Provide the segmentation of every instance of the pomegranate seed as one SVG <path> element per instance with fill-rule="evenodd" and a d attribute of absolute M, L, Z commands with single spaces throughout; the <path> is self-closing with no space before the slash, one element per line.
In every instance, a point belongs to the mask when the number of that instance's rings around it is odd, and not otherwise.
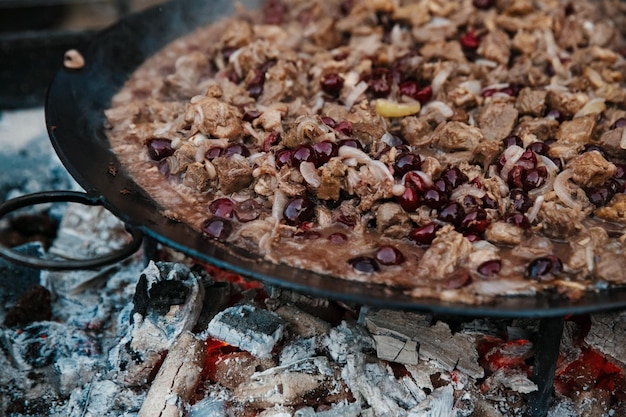
<path fill-rule="evenodd" d="M 556 275 L 562 272 L 562 264 L 561 260 L 557 257 L 553 255 L 548 255 L 548 256 L 537 258 L 530 262 L 527 268 L 526 273 L 526 277 L 534 279 L 539 279 L 549 274 Z"/>
<path fill-rule="evenodd" d="M 626 118 L 622 117 L 617 119 L 610 128 L 612 130 L 614 129 L 626 127 Z"/>
<path fill-rule="evenodd" d="M 518 161 L 516 165 L 520 166 L 525 169 L 531 169 L 536 167 L 537 165 L 537 158 L 535 154 L 532 150 L 527 149 L 523 152 Z"/>
<path fill-rule="evenodd" d="M 481 96 L 485 98 L 486 98 L 493 96 L 496 92 L 497 94 L 498 90 L 493 88 L 489 88 L 482 91 Z"/>
<path fill-rule="evenodd" d="M 286 150 L 288 149 L 280 151 L 276 154 L 275 163 L 276 165 L 279 169 L 286 165 L 288 166 L 291 164 L 292 158 L 292 150 Z"/>
<path fill-rule="evenodd" d="M 335 128 L 336 124 L 337 124 L 335 120 L 329 117 L 325 116 L 323 116 L 322 118 L 321 116 L 321 121 L 326 125 L 332 128 Z"/>
<path fill-rule="evenodd" d="M 614 179 L 619 180 L 626 180 L 626 165 L 624 164 L 620 164 L 616 163 L 615 165 L 616 167 L 616 171 L 614 175 L 613 176 Z"/>
<path fill-rule="evenodd" d="M 484 210 L 479 209 L 468 212 L 462 219 L 460 224 L 460 228 L 464 231 L 471 233 L 479 234 L 484 233 L 486 229 L 490 223 Z"/>
<path fill-rule="evenodd" d="M 546 183 L 547 175 L 547 169 L 543 166 L 527 170 L 522 173 L 522 184 L 524 191 L 528 191 L 534 189 L 539 188 Z"/>
<path fill-rule="evenodd" d="M 359 140 L 355 139 L 343 139 L 338 142 L 338 146 L 340 147 L 345 146 L 356 148 L 360 150 L 364 150 L 363 146 Z"/>
<path fill-rule="evenodd" d="M 434 183 L 434 187 L 443 192 L 447 194 L 451 193 L 452 191 L 450 184 L 443 179 L 439 179 Z"/>
<path fill-rule="evenodd" d="M 416 228 L 410 233 L 409 238 L 413 241 L 420 245 L 428 245 L 432 243 L 436 236 L 436 233 L 440 227 L 440 226 L 434 223 L 429 223 L 425 225 Z"/>
<path fill-rule="evenodd" d="M 482 239 L 481 236 L 478 235 L 474 233 L 464 233 L 463 237 L 469 241 L 469 242 L 473 243 L 478 241 Z"/>
<path fill-rule="evenodd" d="M 206 153 L 205 154 L 205 158 L 208 160 L 212 160 L 223 155 L 224 149 L 222 148 L 217 147 L 213 147 L 213 148 L 208 149 Z"/>
<path fill-rule="evenodd" d="M 520 166 L 515 166 L 509 171 L 508 175 L 507 180 L 508 185 L 512 188 L 523 188 L 522 179 L 522 174 L 524 173 L 524 169 Z"/>
<path fill-rule="evenodd" d="M 506 223 L 512 224 L 520 228 L 525 230 L 530 228 L 531 224 L 527 217 L 523 214 L 518 212 L 513 212 L 505 215 L 504 220 Z"/>
<path fill-rule="evenodd" d="M 262 114 L 260 111 L 254 110 L 247 110 L 243 115 L 242 120 L 247 122 L 251 122 L 257 118 Z"/>
<path fill-rule="evenodd" d="M 269 0 L 264 4 L 263 11 L 263 20 L 265 24 L 275 25 L 279 25 L 282 23 L 287 10 L 286 6 L 278 0 Z"/>
<path fill-rule="evenodd" d="M 545 117 L 551 119 L 553 119 L 561 123 L 564 119 L 559 110 L 553 109 L 551 109 L 547 111 Z"/>
<path fill-rule="evenodd" d="M 498 91 L 510 96 L 517 97 L 522 88 L 523 87 L 518 84 L 512 83 L 510 83 L 508 87 L 505 87 Z"/>
<path fill-rule="evenodd" d="M 347 215 L 343 213 L 340 212 L 338 216 L 336 217 L 335 221 L 345 225 L 351 228 L 353 228 L 357 223 L 357 219 L 355 216 L 351 215 Z"/>
<path fill-rule="evenodd" d="M 235 71 L 227 71 L 225 75 L 226 78 L 230 81 L 235 84 L 239 84 L 241 80 L 240 79 L 240 78 Z"/>
<path fill-rule="evenodd" d="M 353 258 L 348 261 L 351 266 L 356 270 L 360 272 L 369 273 L 373 273 L 378 271 L 379 267 L 375 259 L 369 257 L 363 256 Z"/>
<path fill-rule="evenodd" d="M 389 95 L 391 89 L 386 79 L 370 79 L 368 82 L 368 91 L 371 91 L 374 96 L 378 98 L 383 98 Z"/>
<path fill-rule="evenodd" d="M 151 139 L 147 142 L 148 152 L 151 159 L 158 161 L 170 156 L 173 155 L 175 150 L 171 146 L 171 140 L 166 139 L 154 138 L 156 139 Z"/>
<path fill-rule="evenodd" d="M 482 206 L 482 201 L 475 197 L 470 195 L 467 195 L 463 198 L 462 205 L 466 210 L 469 209 L 474 209 Z"/>
<path fill-rule="evenodd" d="M 377 251 L 375 257 L 377 262 L 383 265 L 398 265 L 406 261 L 403 255 L 397 248 L 390 246 L 381 246 Z"/>
<path fill-rule="evenodd" d="M 404 183 L 405 187 L 409 187 L 413 188 L 420 193 L 423 193 L 428 188 L 422 177 L 415 172 L 411 171 L 404 176 Z"/>
<path fill-rule="evenodd" d="M 525 213 L 532 207 L 533 203 L 532 199 L 521 189 L 514 189 L 509 192 L 509 197 L 515 210 L 521 213 Z"/>
<path fill-rule="evenodd" d="M 279 132 L 272 132 L 271 133 L 267 135 L 263 142 L 262 148 L 264 152 L 268 152 L 270 151 L 272 146 L 276 145 L 280 140 L 281 137 Z"/>
<path fill-rule="evenodd" d="M 511 146 L 515 145 L 521 147 L 523 147 L 523 142 L 521 138 L 519 136 L 515 135 L 510 135 L 503 139 L 502 141 L 505 148 L 509 148 Z"/>
<path fill-rule="evenodd" d="M 612 178 L 608 180 L 607 181 L 604 185 L 605 186 L 609 189 L 612 194 L 614 195 L 622 190 L 623 188 L 618 181 Z"/>
<path fill-rule="evenodd" d="M 217 218 L 215 219 L 209 219 L 204 222 L 202 226 L 202 232 L 207 236 L 216 239 L 225 240 L 232 232 L 232 224 L 226 219 Z"/>
<path fill-rule="evenodd" d="M 467 176 L 457 167 L 449 167 L 444 170 L 439 178 L 442 179 L 448 183 L 452 189 L 456 188 L 461 185 L 465 183 L 469 180 Z"/>
<path fill-rule="evenodd" d="M 323 76 L 320 82 L 322 90 L 326 93 L 333 96 L 337 97 L 342 89 L 344 84 L 344 80 L 341 76 L 336 73 L 330 73 Z"/>
<path fill-rule="evenodd" d="M 215 200 L 209 204 L 209 209 L 215 216 L 223 218 L 231 219 L 233 218 L 235 205 L 230 199 L 226 198 L 220 198 Z"/>
<path fill-rule="evenodd" d="M 419 206 L 419 198 L 417 190 L 411 187 L 405 187 L 403 194 L 399 196 L 396 196 L 396 200 L 401 207 L 407 212 L 414 212 Z"/>
<path fill-rule="evenodd" d="M 330 158 L 334 157 L 338 155 L 338 145 L 330 141 L 323 141 L 317 143 L 313 145 L 313 149 L 315 153 L 317 160 L 317 165 L 319 166 L 324 164 L 330 160 Z"/>
<path fill-rule="evenodd" d="M 316 165 L 317 161 L 317 157 L 313 147 L 307 144 L 303 144 L 293 149 L 292 154 L 291 165 L 296 168 L 300 166 L 302 162 L 310 162 Z"/>
<path fill-rule="evenodd" d="M 556 166 L 559 172 L 563 170 L 564 164 L 561 158 L 553 157 L 555 158 L 550 158 L 550 159 Z"/>
<path fill-rule="evenodd" d="M 431 100 L 433 94 L 432 87 L 430 86 L 425 86 L 418 91 L 415 98 L 417 100 L 423 105 L 427 103 L 427 102 Z"/>
<path fill-rule="evenodd" d="M 494 0 L 473 0 L 473 6 L 478 9 L 485 10 L 491 8 L 494 4 Z"/>
<path fill-rule="evenodd" d="M 583 147 L 583 148 L 580 153 L 584 153 L 593 151 L 597 151 L 598 152 L 606 159 L 606 155 L 604 151 L 599 146 L 592 144 L 585 144 Z"/>
<path fill-rule="evenodd" d="M 294 197 L 287 203 L 283 211 L 283 215 L 288 225 L 297 225 L 310 220 L 314 217 L 314 205 L 312 201 L 306 197 Z"/>
<path fill-rule="evenodd" d="M 447 194 L 435 188 L 430 188 L 423 196 L 423 203 L 427 206 L 434 209 L 438 209 L 444 206 L 448 201 Z"/>
<path fill-rule="evenodd" d="M 337 132 L 345 136 L 351 136 L 353 132 L 352 127 L 352 123 L 348 121 L 342 121 L 337 124 L 334 128 Z"/>
<path fill-rule="evenodd" d="M 238 48 L 232 47 L 226 47 L 222 49 L 221 54 L 225 61 L 228 61 L 230 57 L 237 49 Z"/>
<path fill-rule="evenodd" d="M 409 172 L 410 171 L 415 171 L 421 169 L 421 159 L 418 155 L 411 153 L 406 154 L 400 154 L 396 159 L 394 165 L 394 174 L 400 177 Z"/>
<path fill-rule="evenodd" d="M 329 241 L 334 244 L 338 244 L 345 243 L 348 239 L 348 237 L 343 233 L 337 232 L 329 235 L 328 238 Z"/>
<path fill-rule="evenodd" d="M 239 144 L 231 144 L 225 148 L 222 156 L 227 157 L 233 156 L 233 155 L 237 154 L 246 157 L 250 156 L 250 152 L 246 146 Z"/>
<path fill-rule="evenodd" d="M 258 219 L 264 209 L 259 203 L 252 199 L 248 199 L 238 203 L 235 207 L 235 217 L 241 222 L 247 222 Z"/>
<path fill-rule="evenodd" d="M 461 288 L 468 285 L 472 283 L 472 278 L 468 271 L 464 270 L 460 270 L 453 273 L 444 280 L 443 287 L 446 289 L 456 289 Z"/>
<path fill-rule="evenodd" d="M 456 202 L 452 202 L 445 206 L 440 212 L 437 219 L 455 225 L 459 225 L 461 221 L 465 215 L 462 205 Z"/>
<path fill-rule="evenodd" d="M 463 47 L 469 49 L 473 50 L 477 49 L 480 45 L 480 41 L 478 37 L 474 31 L 471 30 L 467 32 L 460 38 L 460 42 Z"/>
<path fill-rule="evenodd" d="M 400 83 L 398 86 L 400 94 L 403 95 L 413 98 L 416 98 L 419 88 L 418 84 L 414 81 L 408 80 L 410 81 L 405 81 Z"/>
<path fill-rule="evenodd" d="M 591 203 L 598 207 L 606 206 L 613 197 L 615 193 L 610 188 L 605 185 L 598 186 L 585 190 L 587 196 Z"/>
<path fill-rule="evenodd" d="M 398 147 L 403 145 L 407 142 L 401 137 L 396 135 L 391 135 L 390 133 L 389 138 L 386 142 L 389 146 L 398 148 Z"/>
<path fill-rule="evenodd" d="M 499 273 L 501 269 L 501 260 L 497 259 L 493 260 L 486 261 L 479 265 L 476 271 L 483 276 L 490 277 Z"/>
<path fill-rule="evenodd" d="M 258 98 L 262 94 L 263 90 L 263 85 L 265 81 L 265 73 L 259 69 L 255 69 L 253 79 L 249 83 L 247 87 L 247 91 L 252 98 Z"/>
<path fill-rule="evenodd" d="M 528 149 L 537 154 L 542 155 L 547 155 L 549 151 L 549 145 L 543 142 L 542 142 L 537 141 L 530 144 L 527 149 Z"/>
<path fill-rule="evenodd" d="M 482 199 L 482 203 L 484 208 L 487 209 L 497 209 L 498 206 L 497 201 L 486 194 Z"/>

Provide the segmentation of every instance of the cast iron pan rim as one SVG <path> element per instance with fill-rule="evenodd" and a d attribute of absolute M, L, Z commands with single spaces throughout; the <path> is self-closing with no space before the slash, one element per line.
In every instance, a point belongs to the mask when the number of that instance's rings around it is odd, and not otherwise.
<path fill-rule="evenodd" d="M 535 318 L 555 317 L 621 309 L 626 308 L 626 288 L 586 294 L 578 303 L 551 299 L 549 295 L 498 298 L 493 304 L 469 305 L 429 299 L 416 299 L 381 286 L 343 280 L 290 267 L 263 262 L 254 257 L 242 260 L 241 250 L 231 250 L 216 242 L 212 242 L 182 223 L 175 223 L 159 214 L 156 203 L 127 176 L 116 157 L 110 150 L 103 132 L 103 111 L 108 105 L 112 96 L 130 73 L 142 60 L 133 55 L 140 37 L 154 40 L 155 44 L 148 47 L 148 56 L 169 40 L 183 34 L 163 32 L 167 25 L 166 19 L 182 3 L 172 2 L 129 16 L 96 36 L 89 49 L 83 52 L 87 65 L 80 71 L 61 69 L 54 78 L 49 89 L 45 106 L 46 122 L 52 145 L 68 171 L 89 194 L 100 199 L 104 207 L 132 227 L 138 228 L 148 237 L 197 259 L 263 282 L 315 296 L 383 308 L 423 311 L 444 315 L 510 318 L 516 317 Z M 121 58 L 119 45 L 106 44 L 112 39 L 125 43 Z M 155 28 L 151 33 L 144 34 L 144 29 L 150 32 L 151 28 L 141 28 L 147 20 Z M 195 19 L 199 16 L 192 8 L 185 13 Z M 186 7 L 199 3 L 205 4 L 209 2 L 185 2 Z"/>

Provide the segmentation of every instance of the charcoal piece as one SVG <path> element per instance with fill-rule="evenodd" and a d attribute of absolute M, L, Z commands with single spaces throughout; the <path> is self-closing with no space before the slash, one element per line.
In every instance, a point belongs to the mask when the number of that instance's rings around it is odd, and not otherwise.
<path fill-rule="evenodd" d="M 30 268 L 17 265 L 0 257 L 0 317 L 5 307 L 13 304 L 21 294 L 40 282 L 40 271 Z M 32 256 L 43 256 L 43 250 L 40 243 L 29 243 L 13 248 L 15 251 Z"/>
<path fill-rule="evenodd" d="M 26 325 L 36 321 L 42 321 L 49 320 L 51 316 L 51 298 L 50 293 L 46 288 L 36 285 L 20 296 L 16 304 L 12 309 L 8 311 L 3 323 L 9 327 Z"/>
<path fill-rule="evenodd" d="M 626 366 L 626 312 L 614 313 L 591 315 L 591 327 L 588 333 L 585 337 L 585 343 L 611 359 L 622 366 Z"/>
<path fill-rule="evenodd" d="M 171 281 L 160 281 L 151 286 L 149 290 L 149 297 L 148 306 L 158 314 L 166 314 L 171 306 L 184 304 L 190 290 L 181 281 Z"/>
<path fill-rule="evenodd" d="M 363 327 L 347 322 L 342 322 L 340 325 L 332 329 L 324 339 L 324 344 L 328 351 L 332 359 L 341 364 L 345 364 L 350 355 L 359 352 L 370 352 L 374 350 L 374 341 L 369 333 Z"/>
<path fill-rule="evenodd" d="M 209 324 L 207 331 L 209 335 L 248 352 L 260 358 L 269 358 L 276 343 L 282 338 L 284 327 L 284 321 L 275 313 L 249 305 L 242 305 L 229 308 L 217 314 Z"/>

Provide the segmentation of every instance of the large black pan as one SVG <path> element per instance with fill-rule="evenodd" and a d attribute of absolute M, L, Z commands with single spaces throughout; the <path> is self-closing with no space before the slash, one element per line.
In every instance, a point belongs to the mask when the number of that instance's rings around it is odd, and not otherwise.
<path fill-rule="evenodd" d="M 89 194 L 100 200 L 109 210 L 128 224 L 143 231 L 147 236 L 196 258 L 268 283 L 319 296 L 381 307 L 429 311 L 441 314 L 508 317 L 556 317 L 566 315 L 626 308 L 626 290 L 613 290 L 590 294 L 575 303 L 546 296 L 503 298 L 492 304 L 475 306 L 412 298 L 385 288 L 341 280 L 285 266 L 264 262 L 249 254 L 206 239 L 200 234 L 184 224 L 173 222 L 161 215 L 157 204 L 128 177 L 110 148 L 103 127 L 103 110 L 107 108 L 114 93 L 120 88 L 131 72 L 149 56 L 169 42 L 196 27 L 232 12 L 233 7 L 229 1 L 221 0 L 173 2 L 129 17 L 98 35 L 87 51 L 82 51 L 87 64 L 80 70 L 62 69 L 56 76 L 49 90 L 46 107 L 47 126 L 53 146 L 67 169 Z"/>

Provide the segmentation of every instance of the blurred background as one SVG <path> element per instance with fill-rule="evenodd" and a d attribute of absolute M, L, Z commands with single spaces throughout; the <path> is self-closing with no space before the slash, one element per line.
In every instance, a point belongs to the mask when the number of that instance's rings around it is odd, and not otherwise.
<path fill-rule="evenodd" d="M 98 30 L 104 29 L 126 14 L 162 3 L 165 0 L 0 0 L 0 110 L 18 109 L 43 106 L 47 87 L 58 68 L 62 65 L 64 52 L 71 48 L 83 49 Z"/>

